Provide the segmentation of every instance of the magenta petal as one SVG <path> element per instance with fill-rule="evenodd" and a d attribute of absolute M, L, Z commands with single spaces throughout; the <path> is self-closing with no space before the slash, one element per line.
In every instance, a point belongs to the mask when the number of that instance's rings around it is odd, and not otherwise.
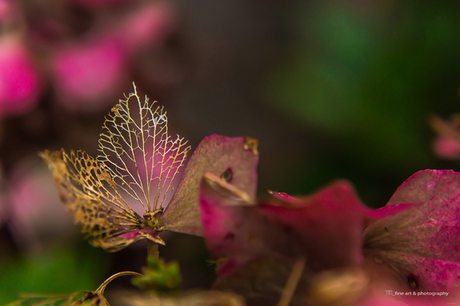
<path fill-rule="evenodd" d="M 352 186 L 347 181 L 340 181 L 324 189 L 305 199 L 300 200 L 284 194 L 276 194 L 277 198 L 287 199 L 291 205 L 283 206 L 272 204 L 251 204 L 241 192 L 232 192 L 229 184 L 216 179 L 206 183 L 206 179 L 213 178 L 205 175 L 205 181 L 202 185 L 200 198 L 201 212 L 205 236 L 211 254 L 214 258 L 227 257 L 228 261 L 219 269 L 219 275 L 229 270 L 234 272 L 245 263 L 255 258 L 272 254 L 276 254 L 294 258 L 299 256 L 308 258 L 307 265 L 314 271 L 358 265 L 363 262 L 361 232 L 364 226 L 369 211 L 360 201 L 356 195 Z"/>
<path fill-rule="evenodd" d="M 150 239 L 154 241 L 156 241 L 160 238 L 158 234 L 155 230 L 146 229 L 142 229 L 140 230 L 134 231 L 123 234 L 118 237 L 120 237 L 129 240 L 137 240 L 135 241 L 145 238 Z"/>
<path fill-rule="evenodd" d="M 434 210 L 439 212 L 435 215 L 439 216 L 446 211 L 450 215 L 456 215 L 456 213 L 450 209 L 456 208 L 456 196 L 460 193 L 457 188 L 460 186 L 460 174 L 451 170 L 423 170 L 414 174 L 401 184 L 395 192 L 387 204 L 386 206 L 404 203 L 430 203 L 428 210 Z M 442 210 L 432 207 L 435 201 L 445 203 L 447 206 L 438 207 Z"/>
<path fill-rule="evenodd" d="M 416 173 L 406 180 L 397 190 L 390 200 L 386 207 L 403 203 L 417 203 L 413 208 L 399 214 L 377 221 L 369 226 L 365 232 L 364 250 L 366 255 L 373 257 L 378 262 L 391 266 L 398 274 L 403 276 L 407 285 L 423 290 L 447 290 L 457 285 L 459 281 L 457 267 L 460 262 L 460 174 L 449 170 L 424 170 Z M 437 272 L 439 277 L 434 276 Z"/>
<path fill-rule="evenodd" d="M 218 269 L 218 275 L 223 276 L 235 272 L 245 264 L 255 258 L 280 251 L 281 250 L 285 251 L 293 248 L 289 244 L 290 240 L 286 233 L 278 224 L 270 222 L 252 206 L 245 206 L 244 196 L 242 197 L 235 193 L 231 194 L 231 185 L 226 182 L 211 173 L 207 173 L 201 185 L 200 196 L 201 219 L 203 224 L 203 230 L 210 254 L 214 258 L 220 258 L 225 257 L 227 260 Z"/>
<path fill-rule="evenodd" d="M 418 289 L 423 290 L 441 291 L 448 290 L 456 290 L 456 284 L 460 284 L 460 264 L 448 261 L 409 255 L 403 255 L 397 259 L 404 264 L 408 274 L 409 273 L 415 274 L 413 277 L 419 287 Z"/>
<path fill-rule="evenodd" d="M 279 192 L 269 191 L 270 194 L 279 199 L 292 205 L 302 205 L 302 200 L 289 195 L 287 193 Z"/>
<path fill-rule="evenodd" d="M 339 181 L 303 200 L 301 206 L 298 199 L 283 196 L 290 204 L 295 204 L 296 208 L 270 205 L 264 205 L 258 209 L 271 218 L 282 222 L 292 233 L 302 245 L 308 259 L 308 264 L 315 270 L 328 269 L 360 264 L 363 259 L 361 248 L 361 233 L 366 216 L 372 211 L 363 205 L 357 196 L 352 185 L 346 181 Z"/>
<path fill-rule="evenodd" d="M 400 203 L 402 204 L 397 204 L 389 206 L 385 206 L 376 210 L 372 211 L 370 211 L 367 215 L 369 218 L 374 219 L 380 219 L 401 213 L 418 205 L 419 204 L 409 203 Z"/>

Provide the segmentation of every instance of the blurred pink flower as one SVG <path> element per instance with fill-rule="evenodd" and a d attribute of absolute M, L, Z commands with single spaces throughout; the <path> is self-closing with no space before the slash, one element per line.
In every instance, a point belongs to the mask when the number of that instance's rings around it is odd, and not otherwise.
<path fill-rule="evenodd" d="M 460 141 L 454 138 L 444 137 L 440 136 L 434 140 L 433 143 L 433 149 L 437 156 L 448 159 L 460 159 Z"/>
<path fill-rule="evenodd" d="M 432 116 L 430 119 L 430 124 L 434 130 L 439 134 L 434 140 L 432 144 L 434 153 L 441 158 L 452 159 L 456 160 L 460 159 L 460 116 L 453 116 L 451 121 L 446 121 L 436 116 Z"/>
<path fill-rule="evenodd" d="M 43 90 L 43 82 L 39 72 L 29 52 L 23 44 L 12 39 L 0 41 L 0 118 L 2 117 L 25 114 L 33 109 L 38 103 Z"/>
<path fill-rule="evenodd" d="M 118 22 L 119 26 L 115 28 L 113 36 L 117 37 L 130 56 L 135 56 L 140 52 L 154 48 L 161 47 L 174 29 L 176 22 L 175 10 L 170 3 L 155 2 L 144 6 L 125 16 L 124 19 Z"/>
<path fill-rule="evenodd" d="M 116 40 L 105 39 L 101 37 L 92 39 L 81 43 L 77 42 L 58 49 L 52 59 L 52 68 L 54 75 L 55 89 L 58 97 L 58 101 L 67 107 L 68 109 L 82 111 L 96 111 L 106 107 L 113 102 L 114 97 L 122 86 L 128 76 L 127 73 L 127 59 L 123 48 Z"/>
<path fill-rule="evenodd" d="M 66 45 L 59 46 L 54 50 L 54 54 L 51 59 L 56 93 L 59 101 L 67 108 L 74 111 L 90 112 L 104 109 L 113 103 L 118 97 L 119 91 L 130 79 L 135 58 L 141 53 L 163 43 L 164 39 L 168 37 L 174 23 L 174 15 L 170 5 L 156 3 L 141 6 L 112 22 L 117 25 L 104 29 L 100 24 L 89 31 L 85 40 L 76 40 Z"/>
<path fill-rule="evenodd" d="M 157 61 L 165 44 L 176 24 L 175 8 L 170 2 L 162 1 L 149 2 L 137 1 L 133 4 L 125 0 L 72 0 L 86 8 L 91 16 L 91 24 L 81 33 L 72 22 L 68 22 L 62 16 L 79 18 L 79 13 L 70 11 L 75 7 L 64 2 L 54 10 L 46 11 L 50 8 L 43 5 L 44 15 L 36 16 L 27 14 L 27 2 L 19 6 L 13 1 L 0 0 L 0 25 L 9 38 L 4 33 L 0 39 L 0 117 L 25 114 L 36 106 L 43 92 L 44 82 L 31 55 L 40 52 L 42 70 L 48 72 L 52 85 L 57 97 L 56 101 L 69 110 L 80 112 L 92 112 L 105 109 L 119 98 L 120 89 L 132 81 L 132 74 L 137 73 L 141 78 L 149 79 L 150 74 L 158 73 L 157 69 L 152 69 L 145 62 Z M 170 63 L 161 69 L 162 78 L 159 86 L 168 85 L 168 75 L 173 75 Z M 101 7 L 120 5 L 127 8 L 121 14 L 113 9 L 103 13 Z M 28 42 L 28 46 L 22 43 L 24 37 Z M 148 73 L 138 73 L 146 69 Z M 138 67 L 146 64 L 148 67 Z"/>
<path fill-rule="evenodd" d="M 43 248 L 49 241 L 53 241 L 67 239 L 71 236 L 77 234 L 71 218 L 68 214 L 55 193 L 55 188 L 54 183 L 45 165 L 36 159 L 26 159 L 15 165 L 11 172 L 9 179 L 9 186 L 6 198 L 11 217 L 12 233 L 22 248 L 29 249 Z"/>

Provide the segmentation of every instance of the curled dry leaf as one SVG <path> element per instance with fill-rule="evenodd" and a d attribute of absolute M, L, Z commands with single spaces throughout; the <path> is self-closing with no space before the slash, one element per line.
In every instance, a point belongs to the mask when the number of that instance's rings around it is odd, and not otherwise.
<path fill-rule="evenodd" d="M 183 138 L 169 136 L 166 113 L 161 106 L 156 107 L 146 98 L 142 102 L 134 86 L 134 92 L 115 106 L 105 120 L 99 142 L 100 155 L 95 159 L 82 151 L 71 151 L 69 155 L 63 150 L 56 152 L 42 152 L 41 156 L 50 166 L 61 200 L 74 218 L 75 222 L 81 225 L 83 233 L 87 234 L 91 244 L 111 252 L 117 251 L 136 241 L 145 238 L 159 244 L 164 244 L 158 233 L 165 229 L 197 235 L 201 235 L 201 224 L 197 205 L 199 182 L 205 170 L 222 175 L 250 193 L 255 193 L 256 185 L 255 168 L 258 160 L 257 143 L 254 139 L 241 137 L 231 138 L 215 135 L 205 138 L 193 154 L 177 189 L 176 184 L 180 169 L 184 164 L 189 148 Z M 141 204 L 145 212 L 142 217 L 128 204 L 133 202 Z M 133 108 L 129 100 L 135 100 L 137 106 Z"/>

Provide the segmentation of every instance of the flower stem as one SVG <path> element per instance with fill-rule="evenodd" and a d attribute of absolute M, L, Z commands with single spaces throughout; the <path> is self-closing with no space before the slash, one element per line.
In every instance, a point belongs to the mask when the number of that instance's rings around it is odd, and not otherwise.
<path fill-rule="evenodd" d="M 149 257 L 152 256 L 157 259 L 159 258 L 159 250 L 157 242 L 151 241 L 147 239 L 147 252 Z"/>
<path fill-rule="evenodd" d="M 111 276 L 107 279 L 96 289 L 95 293 L 98 293 L 103 294 L 106 287 L 111 281 L 118 277 L 123 276 L 130 275 L 135 276 L 139 276 L 143 275 L 137 272 L 129 271 L 121 271 L 123 272 L 119 272 Z"/>

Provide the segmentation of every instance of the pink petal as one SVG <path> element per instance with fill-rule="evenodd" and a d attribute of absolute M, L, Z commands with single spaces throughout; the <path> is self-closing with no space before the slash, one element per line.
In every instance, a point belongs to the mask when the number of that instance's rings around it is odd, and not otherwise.
<path fill-rule="evenodd" d="M 286 193 L 280 192 L 269 191 L 270 194 L 277 198 L 294 206 L 299 205 L 303 205 L 303 201 L 301 199 L 291 196 Z"/>
<path fill-rule="evenodd" d="M 273 250 L 290 248 L 289 243 L 290 240 L 286 233 L 280 225 L 275 223 L 271 224 L 268 220 L 253 207 L 242 205 L 244 197 L 241 197 L 237 194 L 232 194 L 232 185 L 220 179 L 212 173 L 206 173 L 201 185 L 200 196 L 201 219 L 203 224 L 203 230 L 211 257 L 216 258 L 220 258 L 224 257 L 228 259 L 222 265 L 218 267 L 217 273 L 221 277 L 235 272 L 247 263 L 253 259 L 275 253 Z"/>
<path fill-rule="evenodd" d="M 282 197 L 296 208 L 270 205 L 262 205 L 259 210 L 268 216 L 283 223 L 292 233 L 303 247 L 309 265 L 315 270 L 328 269 L 360 264 L 363 260 L 361 249 L 361 233 L 367 215 L 371 215 L 371 210 L 363 205 L 356 194 L 352 185 L 346 181 L 338 181 L 306 198 L 300 203 L 298 199 L 284 196 Z"/>

